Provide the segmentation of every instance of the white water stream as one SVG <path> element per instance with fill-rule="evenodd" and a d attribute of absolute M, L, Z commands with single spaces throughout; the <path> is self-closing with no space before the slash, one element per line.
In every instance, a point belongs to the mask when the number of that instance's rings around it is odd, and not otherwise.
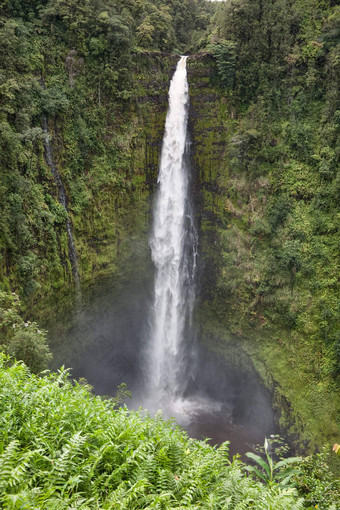
<path fill-rule="evenodd" d="M 170 403 L 171 407 L 182 407 L 181 402 L 189 367 L 187 360 L 188 341 L 191 334 L 191 317 L 193 312 L 196 263 L 197 255 L 197 236 L 194 226 L 188 191 L 189 173 L 187 153 L 188 149 L 187 123 L 188 119 L 188 88 L 186 64 L 187 57 L 183 56 L 179 61 L 169 89 L 169 105 L 166 121 L 158 180 L 158 189 L 154 211 L 154 219 L 150 242 L 152 257 L 156 270 L 154 288 L 154 300 L 151 319 L 151 337 L 147 357 L 148 375 L 149 379 L 148 392 L 155 404 L 159 403 L 163 409 Z"/>

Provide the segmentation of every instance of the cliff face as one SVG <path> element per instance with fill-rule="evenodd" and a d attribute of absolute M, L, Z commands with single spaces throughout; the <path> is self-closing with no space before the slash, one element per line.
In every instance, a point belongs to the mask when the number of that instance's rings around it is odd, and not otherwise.
<path fill-rule="evenodd" d="M 190 97 L 189 127 L 191 139 L 191 158 L 194 179 L 193 186 L 196 214 L 200 232 L 200 249 L 201 253 L 200 286 L 202 299 L 212 299 L 218 276 L 218 259 L 219 261 L 217 226 L 223 224 L 224 208 L 224 190 L 220 180 L 228 175 L 228 170 L 226 148 L 226 142 L 230 132 L 229 126 L 231 121 L 227 103 L 218 86 L 218 82 L 214 58 L 210 55 L 191 57 L 188 61 L 188 74 Z"/>
<path fill-rule="evenodd" d="M 304 152 L 297 149 L 287 134 L 289 107 L 273 114 L 261 98 L 247 109 L 236 105 L 231 96 L 219 88 L 214 61 L 209 55 L 193 57 L 188 63 L 191 101 L 190 121 L 196 207 L 200 229 L 200 298 L 198 316 L 204 342 L 228 359 L 233 355 L 235 343 L 250 355 L 258 374 L 273 392 L 280 417 L 280 423 L 288 435 L 302 446 L 313 447 L 335 439 L 337 433 L 336 372 L 336 323 L 335 294 L 329 285 L 336 272 L 335 236 L 332 230 L 332 218 L 317 212 L 317 196 L 314 187 L 318 180 L 320 193 L 328 193 L 326 184 L 319 181 L 318 175 L 312 164 L 304 162 Z M 294 130 L 312 129 L 315 137 L 309 141 L 309 149 L 318 153 L 322 140 L 318 133 L 317 117 L 311 116 L 321 108 L 320 102 L 316 105 L 311 100 L 308 110 L 299 119 L 295 118 Z M 318 315 L 327 306 L 327 340 Z M 331 227 L 326 237 L 316 225 L 321 217 Z M 320 264 L 320 255 L 324 261 L 324 270 Z"/>
<path fill-rule="evenodd" d="M 197 55 L 188 59 L 190 106 L 189 124 L 191 137 L 192 186 L 200 241 L 199 300 L 197 317 L 200 324 L 202 341 L 228 359 L 234 356 L 235 344 L 249 354 L 260 377 L 274 393 L 275 402 L 281 410 L 281 424 L 293 438 L 299 436 L 301 444 L 313 446 L 334 438 L 336 433 L 336 412 L 333 347 L 318 336 L 318 302 L 308 286 L 311 270 L 321 282 L 320 298 L 331 303 L 334 266 L 332 262 L 310 266 L 305 261 L 310 251 L 312 232 L 309 202 L 317 176 L 298 161 L 300 151 L 293 149 L 289 161 L 282 147 L 289 137 L 287 122 L 282 116 L 275 125 L 258 106 L 243 113 L 221 89 L 213 58 L 209 55 Z M 68 108 L 62 107 L 62 97 L 57 113 L 48 113 L 48 127 L 54 160 L 66 191 L 68 211 L 73 234 L 81 283 L 84 289 L 97 280 L 124 275 L 137 270 L 141 273 L 149 269 L 148 236 L 151 200 L 155 185 L 167 106 L 167 91 L 178 57 L 155 53 L 136 56 L 129 89 L 110 95 L 108 86 L 73 55 L 67 57 L 73 61 L 65 83 L 65 68 L 59 78 L 45 71 L 46 95 L 62 79 Z M 31 165 L 20 182 L 27 191 L 22 201 L 11 206 L 14 213 L 11 229 L 18 231 L 28 228 L 18 256 L 8 242 L 0 263 L 0 275 L 8 288 L 25 294 L 28 307 L 38 309 L 42 318 L 50 315 L 51 300 L 56 301 L 65 290 L 74 288 L 64 212 L 59 208 L 57 187 L 45 157 L 43 139 L 38 137 L 25 154 Z M 326 258 L 331 259 L 335 244 L 322 225 L 317 226 L 323 237 L 317 249 L 325 253 L 324 245 L 329 243 L 330 251 Z M 325 307 L 324 330 L 327 325 L 327 311 Z"/>
<path fill-rule="evenodd" d="M 147 249 L 147 235 L 149 222 L 150 198 L 156 179 L 167 105 L 167 92 L 176 57 L 156 55 L 138 57 L 132 74 L 134 98 L 125 105 L 123 100 L 117 108 L 117 102 L 107 98 L 105 104 L 101 105 L 104 118 L 102 130 L 100 132 L 100 141 L 104 148 L 103 154 L 90 162 L 88 171 L 90 178 L 86 185 L 87 191 L 91 196 L 89 203 L 73 213 L 77 248 L 80 254 L 80 273 L 83 285 L 101 277 L 120 273 L 129 259 L 133 258 L 133 250 Z"/>
<path fill-rule="evenodd" d="M 95 279 L 119 273 L 133 255 L 133 249 L 142 250 L 147 248 L 147 238 L 150 196 L 155 182 L 164 126 L 168 86 L 177 58 L 162 54 L 142 55 L 134 58 L 134 66 L 130 73 L 129 89 L 113 94 L 109 92 L 110 82 L 104 82 L 74 51 L 65 58 L 65 69 L 51 62 L 44 70 L 44 79 L 40 81 L 30 75 L 24 77 L 27 81 L 31 80 L 38 92 L 39 109 L 47 112 L 40 118 L 36 111 L 31 122 L 35 124 L 33 142 L 18 134 L 21 146 L 8 147 L 3 178 L 3 202 L 0 274 L 4 289 L 16 290 L 30 307 L 41 309 L 49 306 L 41 301 L 74 288 L 74 277 L 67 229 L 72 231 L 81 286 L 84 288 Z M 20 198 L 16 192 L 21 188 L 26 190 Z M 22 128 L 17 122 L 16 129 Z"/>

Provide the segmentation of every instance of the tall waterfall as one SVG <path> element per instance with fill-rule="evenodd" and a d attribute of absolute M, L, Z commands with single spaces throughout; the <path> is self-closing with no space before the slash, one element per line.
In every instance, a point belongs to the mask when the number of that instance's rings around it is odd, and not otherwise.
<path fill-rule="evenodd" d="M 188 110 L 188 87 L 186 65 L 187 57 L 183 56 L 179 61 L 170 85 L 169 94 L 169 105 L 166 121 L 158 180 L 158 190 L 154 210 L 153 227 L 150 240 L 152 259 L 155 265 L 154 300 L 151 319 L 151 336 L 148 353 L 149 392 L 155 403 L 182 397 L 183 381 L 187 376 L 187 367 L 185 359 L 186 343 L 189 339 L 194 299 L 194 282 L 197 252 L 197 240 L 188 193 L 189 169 L 187 162 L 188 140 L 187 130 Z"/>

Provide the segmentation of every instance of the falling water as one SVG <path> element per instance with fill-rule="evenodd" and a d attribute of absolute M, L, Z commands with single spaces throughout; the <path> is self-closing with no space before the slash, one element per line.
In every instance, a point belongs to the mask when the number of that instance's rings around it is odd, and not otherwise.
<path fill-rule="evenodd" d="M 48 124 L 46 114 L 43 117 L 43 122 L 44 140 L 46 161 L 51 170 L 57 186 L 59 202 L 62 205 L 66 212 L 66 227 L 68 238 L 69 254 L 73 276 L 76 284 L 77 295 L 80 296 L 80 282 L 79 277 L 77 255 L 72 232 L 71 223 L 69 217 L 66 194 L 64 186 L 54 161 L 53 154 L 48 131 Z"/>
<path fill-rule="evenodd" d="M 188 87 L 186 65 L 187 57 L 183 56 L 179 61 L 170 85 L 169 100 L 158 180 L 158 190 L 154 211 L 154 219 L 150 242 L 152 258 L 156 269 L 154 288 L 154 300 L 151 321 L 151 339 L 148 352 L 149 392 L 155 402 L 163 402 L 181 397 L 185 378 L 188 374 L 185 359 L 186 344 L 190 335 L 191 322 L 194 300 L 194 282 L 197 252 L 197 237 L 194 227 L 188 192 L 188 166 L 187 162 L 188 142 L 187 130 L 188 110 Z"/>
<path fill-rule="evenodd" d="M 194 226 L 189 193 L 190 173 L 187 126 L 188 114 L 188 86 L 186 74 L 186 57 L 182 57 L 178 64 L 170 86 L 169 101 L 158 180 L 158 189 L 153 213 L 154 217 L 150 240 L 151 253 L 155 266 L 154 299 L 148 319 L 150 324 L 147 346 L 141 341 L 147 303 L 140 303 L 140 291 L 144 297 L 145 287 L 124 285 L 119 295 L 100 286 L 100 300 L 94 300 L 93 310 L 86 308 L 86 315 L 79 320 L 78 343 L 87 347 L 75 350 L 75 331 L 73 327 L 57 364 L 73 361 L 72 365 L 77 377 L 85 377 L 95 385 L 95 390 L 107 395 L 124 380 L 132 391 L 133 401 L 127 403 L 133 408 L 138 408 L 142 405 L 152 413 L 161 409 L 167 418 L 172 417 L 194 437 L 212 437 L 214 443 L 228 439 L 235 443 L 232 451 L 249 451 L 251 444 L 262 442 L 265 432 L 270 435 L 273 431 L 271 406 L 260 390 L 257 378 L 246 371 L 226 364 L 195 341 L 195 328 L 191 321 L 195 295 L 195 279 L 197 252 L 197 236 Z M 244 365 L 244 352 L 240 349 L 240 366 Z M 140 353 L 141 344 L 146 347 L 146 352 Z M 58 320 L 56 328 L 59 334 Z"/>

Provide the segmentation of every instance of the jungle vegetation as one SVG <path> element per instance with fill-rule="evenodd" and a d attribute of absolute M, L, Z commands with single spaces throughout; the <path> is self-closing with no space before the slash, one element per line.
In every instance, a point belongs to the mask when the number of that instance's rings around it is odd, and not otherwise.
<path fill-rule="evenodd" d="M 216 214 L 216 248 L 210 259 L 216 275 L 215 285 L 206 291 L 202 306 L 211 308 L 216 318 L 238 337 L 256 338 L 256 356 L 269 363 L 281 389 L 280 398 L 293 402 L 295 439 L 306 424 L 308 413 L 312 415 L 301 446 L 320 452 L 300 461 L 301 474 L 295 473 L 291 485 L 263 484 L 263 477 L 250 476 L 240 461 L 227 459 L 227 444 L 217 449 L 189 439 L 172 425 L 133 413 L 92 395 L 88 387 L 69 381 L 65 372 L 34 376 L 25 365 L 4 359 L 1 371 L 0 465 L 1 502 L 2 508 L 108 508 L 119 504 L 118 508 L 332 508 L 336 508 L 336 490 L 327 466 L 329 455 L 322 450 L 321 440 L 333 438 L 338 431 L 338 404 L 340 343 L 339 322 L 339 248 L 340 10 L 335 0 L 229 0 L 218 5 L 204 0 L 0 0 L 0 349 L 24 362 L 37 374 L 47 366 L 50 356 L 45 333 L 29 316 L 44 300 L 73 282 L 65 225 L 67 215 L 71 220 L 78 252 L 80 279 L 88 281 L 107 267 L 115 270 L 122 255 L 118 249 L 125 234 L 137 224 L 136 205 L 147 203 L 148 191 L 141 161 L 136 161 L 137 140 L 145 134 L 140 119 L 146 74 L 154 74 L 144 62 L 157 58 L 163 61 L 159 78 L 167 84 L 170 55 L 186 52 L 214 55 L 210 86 L 217 88 L 227 107 L 224 165 L 214 186 L 224 205 Z M 67 210 L 59 203 L 57 186 L 45 159 L 43 120 L 47 121 L 56 161 L 68 198 Z M 114 239 L 114 262 L 98 248 Z"/>
<path fill-rule="evenodd" d="M 339 407 L 335 396 L 339 391 L 340 360 L 339 297 L 339 207 L 340 201 L 339 170 L 340 10 L 333 1 L 261 1 L 231 0 L 220 5 L 212 21 L 212 28 L 206 42 L 215 57 L 219 78 L 229 113 L 226 130 L 224 164 L 216 178 L 217 193 L 224 205 L 216 219 L 220 251 L 215 259 L 216 287 L 209 291 L 208 302 L 215 301 L 215 312 L 220 320 L 227 322 L 231 331 L 239 336 L 257 338 L 262 361 L 272 366 L 280 386 L 289 379 L 289 373 L 296 374 L 281 393 L 283 400 L 291 392 L 299 400 L 297 416 L 303 412 L 304 404 L 312 416 L 309 421 L 320 440 L 325 431 L 324 422 L 328 420 L 334 424 L 332 435 L 338 433 Z M 313 442 L 310 430 L 305 440 Z"/>
<path fill-rule="evenodd" d="M 32 375 L 27 367 L 21 363 L 14 364 L 1 354 L 0 379 L 0 467 L 0 506 L 7 509 L 56 509 L 77 508 L 81 509 L 112 508 L 131 510 L 144 508 L 165 509 L 236 509 L 251 508 L 256 509 L 295 510 L 304 508 L 304 502 L 297 492 L 308 492 L 307 508 L 335 509 L 337 484 L 326 477 L 311 487 L 307 485 L 313 478 L 301 459 L 291 459 L 290 466 L 299 461 L 301 469 L 291 469 L 289 481 L 278 477 L 263 484 L 254 477 L 248 476 L 246 467 L 238 458 L 228 459 L 228 441 L 214 448 L 203 441 L 188 438 L 186 434 L 171 422 L 164 422 L 161 415 L 152 418 L 124 407 L 117 408 L 115 400 L 93 396 L 87 384 L 72 383 L 64 369 L 41 377 Z M 287 458 L 282 464 L 281 473 L 287 472 Z M 316 470 L 314 465 L 314 482 Z"/>
<path fill-rule="evenodd" d="M 42 123 L 44 114 L 48 119 L 51 134 L 56 136 L 55 130 L 61 131 L 61 138 L 57 161 L 68 196 L 70 215 L 81 217 L 91 204 L 95 209 L 98 194 L 125 195 L 129 186 L 128 168 L 130 164 L 131 149 L 129 145 L 130 117 L 126 113 L 133 103 L 136 83 L 132 75 L 139 52 L 179 52 L 193 39 L 197 39 L 208 23 L 211 6 L 203 0 L 158 2 L 140 1 L 56 1 L 2 1 L 0 7 L 0 56 L 2 64 L 0 94 L 1 163 L 2 167 L 1 192 L 1 280 L 4 288 L 17 290 L 24 296 L 36 297 L 42 284 L 45 292 L 49 286 L 55 289 L 68 279 L 69 267 L 64 231 L 65 211 L 58 201 L 55 185 L 45 162 Z M 107 116 L 103 115 L 107 103 L 115 103 Z M 110 132 L 110 141 L 104 135 L 105 131 Z M 127 147 L 123 147 L 125 135 Z"/>

